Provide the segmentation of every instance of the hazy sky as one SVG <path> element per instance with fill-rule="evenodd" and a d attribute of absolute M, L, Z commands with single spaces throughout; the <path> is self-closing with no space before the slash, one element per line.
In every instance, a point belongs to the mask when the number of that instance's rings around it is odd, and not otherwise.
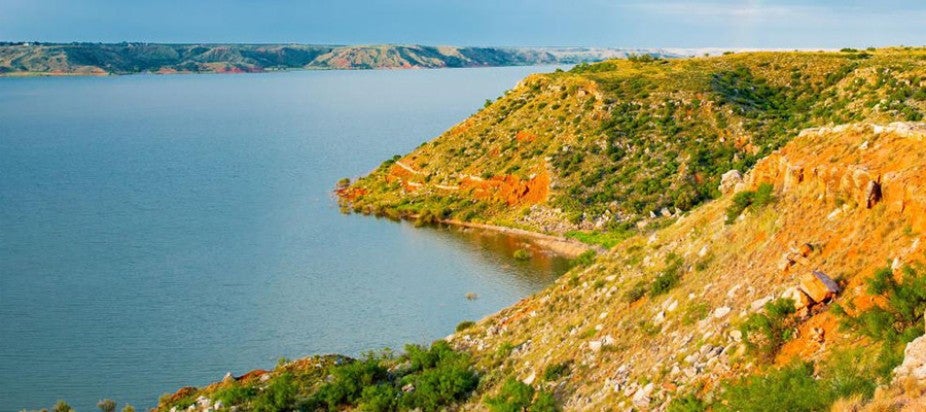
<path fill-rule="evenodd" d="M 414 43 L 437 45 L 670 47 L 774 47 L 787 48 L 898 45 L 926 45 L 926 0 L 827 0 L 802 2 L 787 0 L 708 1 L 502 0 L 302 0 L 245 1 L 241 0 L 0 0 L 0 40 L 76 41 L 223 42 L 290 42 L 335 44 Z"/>

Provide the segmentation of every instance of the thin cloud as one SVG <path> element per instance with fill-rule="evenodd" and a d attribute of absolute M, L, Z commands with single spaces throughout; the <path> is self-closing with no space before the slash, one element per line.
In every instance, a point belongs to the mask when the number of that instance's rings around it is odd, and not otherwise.
<path fill-rule="evenodd" d="M 638 12 L 675 17 L 730 19 L 755 19 L 772 20 L 819 17 L 833 12 L 826 8 L 818 6 L 767 4 L 760 4 L 754 1 L 748 2 L 738 2 L 734 4 L 711 2 L 701 3 L 679 2 L 658 2 L 636 3 L 626 4 L 627 8 Z"/>

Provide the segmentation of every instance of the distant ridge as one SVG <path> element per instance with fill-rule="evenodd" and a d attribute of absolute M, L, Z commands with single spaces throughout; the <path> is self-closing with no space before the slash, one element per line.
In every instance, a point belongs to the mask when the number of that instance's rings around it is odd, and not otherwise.
<path fill-rule="evenodd" d="M 101 75 L 151 72 L 156 73 L 225 73 L 258 72 L 301 69 L 385 69 L 506 66 L 550 64 L 571 64 L 625 57 L 635 54 L 647 54 L 656 57 L 678 57 L 685 55 L 678 50 L 648 48 L 546 48 L 471 47 L 407 45 L 347 45 L 269 44 L 169 44 L 147 43 L 57 43 L 0 42 L 0 75 Z"/>

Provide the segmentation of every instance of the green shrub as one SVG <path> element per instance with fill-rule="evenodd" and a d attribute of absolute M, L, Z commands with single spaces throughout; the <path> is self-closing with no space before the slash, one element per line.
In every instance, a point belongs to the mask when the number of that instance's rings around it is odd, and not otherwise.
<path fill-rule="evenodd" d="M 475 322 L 471 321 L 461 321 L 456 327 L 456 332 L 461 332 L 475 325 Z"/>
<path fill-rule="evenodd" d="M 591 265 L 594 261 L 597 255 L 597 253 L 593 250 L 587 250 L 574 259 L 573 262 L 574 266 L 583 267 Z"/>
<path fill-rule="evenodd" d="M 103 399 L 98 402 L 97 405 L 101 412 L 115 412 L 116 408 L 116 402 L 111 399 Z"/>
<path fill-rule="evenodd" d="M 726 209 L 726 217 L 725 224 L 732 224 L 753 202 L 755 193 L 748 191 L 737 192 L 734 196 L 732 204 Z"/>
<path fill-rule="evenodd" d="M 297 391 L 296 383 L 291 372 L 286 372 L 272 379 L 269 385 L 262 391 L 258 395 L 253 403 L 253 410 L 260 412 L 266 411 L 267 412 L 293 409 L 295 405 L 295 398 Z"/>
<path fill-rule="evenodd" d="M 663 273 L 656 277 L 654 281 L 651 285 L 649 295 L 653 297 L 666 293 L 677 285 L 681 279 L 678 273 Z"/>
<path fill-rule="evenodd" d="M 753 313 L 739 326 L 748 350 L 763 360 L 769 361 L 773 359 L 782 345 L 791 338 L 793 321 L 789 316 L 795 312 L 794 300 L 781 298 L 770 302 L 765 305 L 765 313 Z"/>
<path fill-rule="evenodd" d="M 517 260 L 529 260 L 531 257 L 531 253 L 528 251 L 523 249 L 519 249 L 514 252 L 513 257 Z"/>
<path fill-rule="evenodd" d="M 625 292 L 624 296 L 624 300 L 630 303 L 634 303 L 640 299 L 646 294 L 647 290 L 647 284 L 641 281 L 637 283 L 632 287 Z"/>
<path fill-rule="evenodd" d="M 763 375 L 750 377 L 741 379 L 725 386 L 721 396 L 722 401 L 714 405 L 718 411 L 742 412 L 787 411 L 793 412 L 808 411 L 824 411 L 835 400 L 821 389 L 820 385 L 814 377 L 814 368 L 812 363 L 798 363 Z"/>
<path fill-rule="evenodd" d="M 74 410 L 73 409 L 68 403 L 63 400 L 58 400 L 54 406 L 53 409 L 54 412 L 71 412 Z"/>
<path fill-rule="evenodd" d="M 461 400 L 473 390 L 478 383 L 478 376 L 471 370 L 472 362 L 468 354 L 454 351 L 446 341 L 437 341 L 427 350 L 414 346 L 407 346 L 411 372 L 398 381 L 400 387 L 410 383 L 416 390 L 404 394 L 401 400 L 401 405 L 409 409 L 420 408 L 426 410 L 436 410 Z"/>
<path fill-rule="evenodd" d="M 553 394 L 545 391 L 538 392 L 534 401 L 528 409 L 528 412 L 557 412 L 560 410 Z"/>
<path fill-rule="evenodd" d="M 866 283 L 870 294 L 883 296 L 885 302 L 884 306 L 875 306 L 859 312 L 855 317 L 849 317 L 841 306 L 835 305 L 831 308 L 841 319 L 841 326 L 845 329 L 853 330 L 872 339 L 880 345 L 877 361 L 872 367 L 880 377 L 889 377 L 893 368 L 902 362 L 905 345 L 909 342 L 923 334 L 923 314 L 926 309 L 926 276 L 920 276 L 914 268 L 908 266 L 903 268 L 899 283 L 890 268 L 881 268 Z"/>
<path fill-rule="evenodd" d="M 363 411 L 378 412 L 387 412 L 397 410 L 401 392 L 389 383 L 385 384 L 379 384 L 365 387 L 362 392 L 360 400 L 360 405 L 359 409 Z"/>
<path fill-rule="evenodd" d="M 545 368 L 543 375 L 543 379 L 546 381 L 552 381 L 557 380 L 564 376 L 569 374 L 570 370 L 570 362 L 563 362 L 550 365 Z"/>
<path fill-rule="evenodd" d="M 420 408 L 424 410 L 438 410 L 442 407 L 464 399 L 478 385 L 478 377 L 471 371 L 468 358 L 455 357 L 451 359 L 444 359 L 432 369 L 423 370 L 419 373 L 405 377 L 401 382 L 405 384 L 412 384 L 416 390 L 404 394 L 402 400 L 402 406 L 411 409 Z"/>
<path fill-rule="evenodd" d="M 753 201 L 753 205 L 757 207 L 763 207 L 773 203 L 775 199 L 774 194 L 774 186 L 769 183 L 761 183 L 758 187 L 755 193 Z"/>
<path fill-rule="evenodd" d="M 320 388 L 314 397 L 332 410 L 338 409 L 342 405 L 356 404 L 360 398 L 365 387 L 377 384 L 386 379 L 387 371 L 379 358 L 369 354 L 363 359 L 350 362 L 333 368 L 331 372 L 332 380 Z"/>
<path fill-rule="evenodd" d="M 707 410 L 707 407 L 703 401 L 693 394 L 685 394 L 687 395 L 680 396 L 673 399 L 668 406 L 667 411 L 670 412 L 703 412 Z"/>
<path fill-rule="evenodd" d="M 666 259 L 666 267 L 654 280 L 650 287 L 649 295 L 652 297 L 658 296 L 667 292 L 676 286 L 680 282 L 681 276 L 680 272 L 684 263 L 681 257 L 671 253 Z"/>
<path fill-rule="evenodd" d="M 875 372 L 871 366 L 869 357 L 864 354 L 865 348 L 858 348 L 834 353 L 815 370 L 814 362 L 797 362 L 761 375 L 743 378 L 725 384 L 714 409 L 720 411 L 816 411 L 829 410 L 832 403 L 839 399 L 859 396 L 865 399 L 871 398 L 877 385 Z"/>
<path fill-rule="evenodd" d="M 726 224 L 731 224 L 748 208 L 757 208 L 767 206 L 775 201 L 774 188 L 770 183 L 761 183 L 756 191 L 743 191 L 739 192 L 734 195 L 732 204 L 726 210 Z"/>
<path fill-rule="evenodd" d="M 875 306 L 859 313 L 855 319 L 847 319 L 849 326 L 853 326 L 862 334 L 878 341 L 893 343 L 907 343 L 923 334 L 922 322 L 924 311 L 926 307 L 926 276 L 919 276 L 914 268 L 908 266 L 903 268 L 900 283 L 896 280 L 890 267 L 878 270 L 873 277 L 867 281 L 868 292 L 874 295 L 884 296 L 886 304 L 882 306 Z"/>
<path fill-rule="evenodd" d="M 212 396 L 213 399 L 221 401 L 223 405 L 236 405 L 241 404 L 253 398 L 257 395 L 257 389 L 253 387 L 243 386 L 236 382 L 228 386 L 217 390 Z"/>
<path fill-rule="evenodd" d="M 526 410 L 531 404 L 534 394 L 534 390 L 531 386 L 513 378 L 508 378 L 504 383 L 496 396 L 487 398 L 484 402 L 492 412 L 521 412 Z"/>

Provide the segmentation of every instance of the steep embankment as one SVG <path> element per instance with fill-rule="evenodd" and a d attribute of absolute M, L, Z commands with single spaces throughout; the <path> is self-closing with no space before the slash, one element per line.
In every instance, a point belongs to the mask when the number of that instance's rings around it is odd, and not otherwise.
<path fill-rule="evenodd" d="M 344 207 L 364 213 L 476 221 L 557 234 L 580 230 L 606 233 L 571 233 L 576 237 L 609 245 L 633 233 L 636 226 L 652 223 L 655 217 L 670 217 L 718 196 L 721 174 L 732 169 L 746 170 L 803 128 L 865 120 L 882 122 L 922 119 L 926 108 L 926 49 L 883 49 L 875 51 L 826 53 L 796 52 L 755 52 L 712 57 L 669 60 L 639 58 L 576 66 L 572 71 L 531 76 L 468 119 L 410 153 L 389 160 L 341 192 Z"/>
<path fill-rule="evenodd" d="M 773 197 L 764 206 L 754 204 L 738 215 L 733 192 L 682 217 L 672 225 L 649 236 L 630 237 L 587 268 L 565 275 L 552 287 L 452 337 L 454 345 L 476 353 L 483 369 L 496 370 L 555 392 L 566 409 L 593 410 L 660 407 L 678 396 L 693 395 L 706 399 L 729 400 L 719 391 L 723 383 L 742 375 L 761 374 L 797 359 L 818 361 L 817 375 L 834 373 L 828 362 L 853 349 L 856 365 L 846 365 L 857 378 L 874 381 L 880 377 L 870 371 L 881 365 L 880 346 L 858 333 L 837 328 L 839 321 L 823 291 L 815 303 L 808 295 L 820 294 L 821 283 L 812 278 L 814 269 L 837 281 L 841 290 L 834 301 L 857 312 L 884 298 L 870 298 L 864 284 L 879 268 L 890 265 L 899 276 L 902 266 L 925 262 L 922 238 L 926 232 L 926 127 L 922 124 L 895 124 L 889 127 L 860 125 L 806 131 L 788 145 L 758 163 L 737 189 L 746 192 L 771 183 Z M 766 337 L 751 316 L 769 311 L 765 305 L 782 297 L 795 300 L 798 311 L 779 320 L 770 315 L 768 326 L 779 335 Z M 550 380 L 549 370 L 565 369 L 565 373 Z M 513 349 L 500 359 L 495 355 L 501 347 Z M 921 311 L 915 327 L 922 334 Z M 726 224 L 729 209 L 734 221 Z"/>
<path fill-rule="evenodd" d="M 94 43 L 0 43 L 0 75 L 97 75 L 148 72 L 166 73 L 189 72 L 260 72 L 270 70 L 301 69 L 359 69 L 468 67 L 579 63 L 626 56 L 633 53 L 646 53 L 658 56 L 677 56 L 674 52 L 652 49 L 539 48 L 507 48 L 404 45 L 368 45 L 346 46 L 290 44 L 177 44 L 131 43 L 106 44 Z"/>
<path fill-rule="evenodd" d="M 458 408 L 464 410 L 593 410 L 825 410 L 836 401 L 837 411 L 866 404 L 877 386 L 891 382 L 891 370 L 901 362 L 905 343 L 922 334 L 923 311 L 926 307 L 926 161 L 926 123 L 858 124 L 804 130 L 783 147 L 760 161 L 745 177 L 727 173 L 720 198 L 679 216 L 672 224 L 655 232 L 631 236 L 597 259 L 569 272 L 547 289 L 473 325 L 464 324 L 447 340 L 456 352 L 439 343 L 429 351 L 413 348 L 402 358 L 371 358 L 357 362 L 335 357 L 315 357 L 282 364 L 273 371 L 257 371 L 200 389 L 187 388 L 163 399 L 159 408 L 263 407 L 317 409 L 358 407 L 369 410 Z M 871 408 L 891 404 L 912 406 L 922 401 L 924 383 L 906 377 L 910 371 L 899 374 L 894 386 L 879 393 Z M 907 365 L 919 366 L 923 361 L 909 357 Z"/>

